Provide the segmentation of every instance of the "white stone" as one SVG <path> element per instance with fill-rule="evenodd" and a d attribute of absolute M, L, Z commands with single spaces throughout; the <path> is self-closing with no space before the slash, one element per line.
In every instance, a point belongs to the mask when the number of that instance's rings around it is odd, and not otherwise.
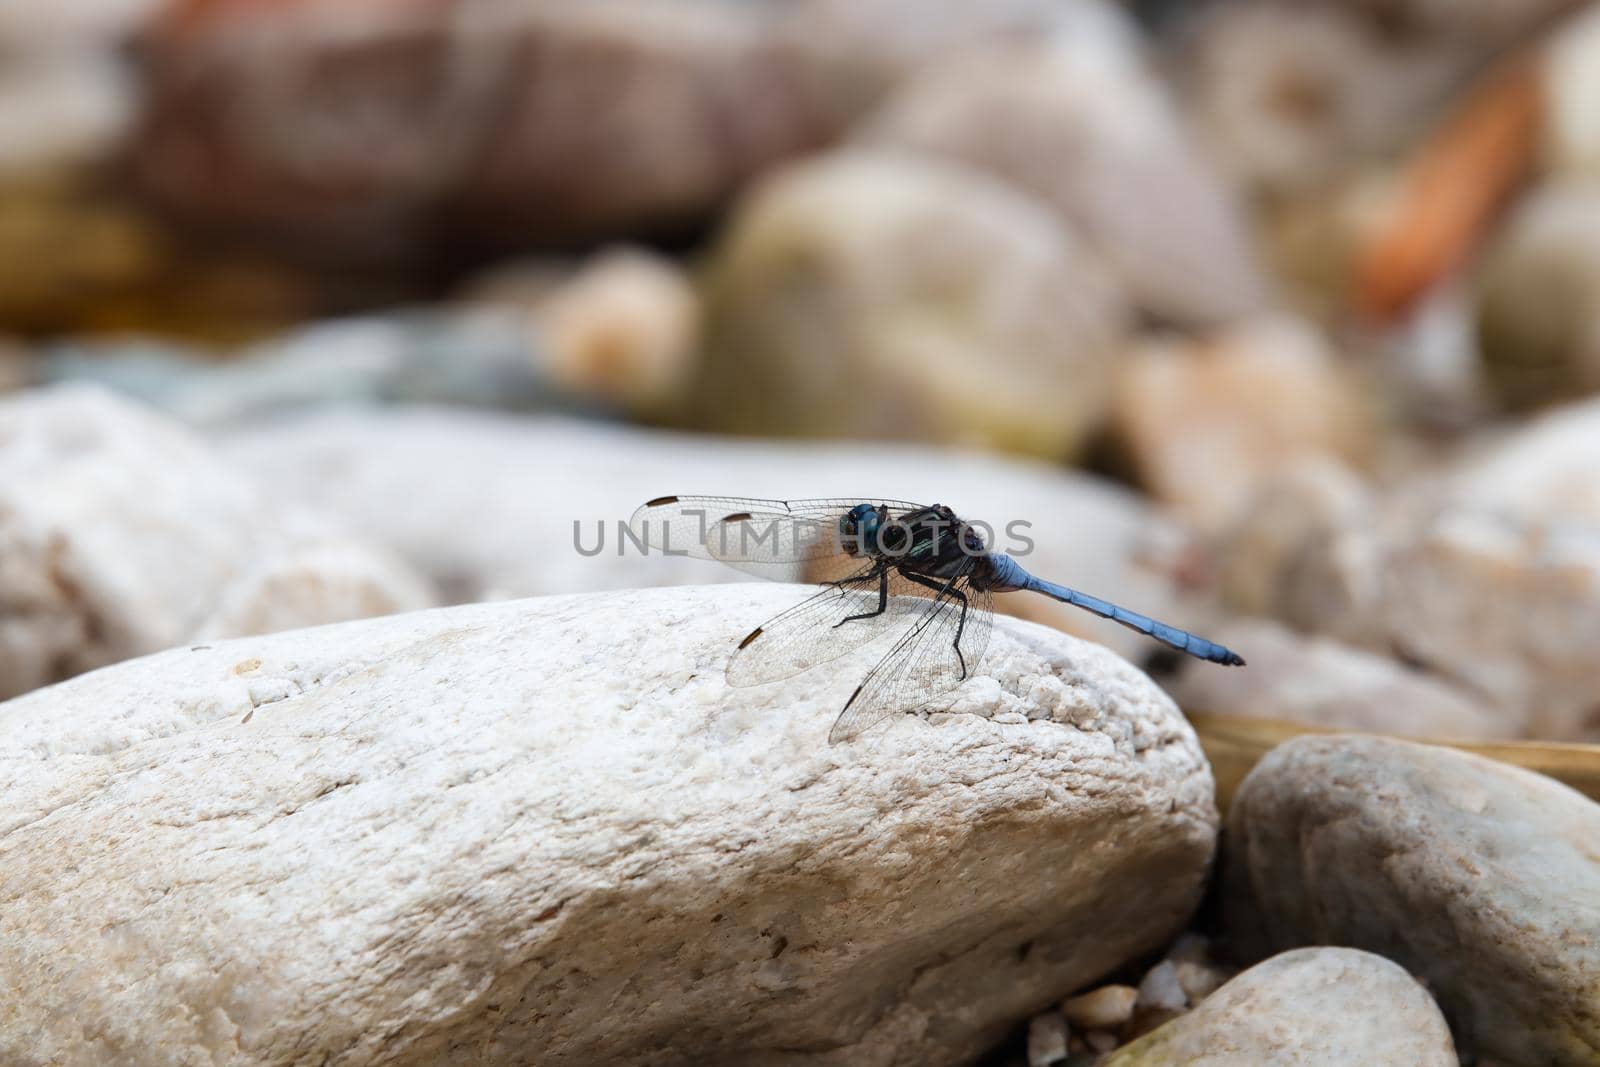
<path fill-rule="evenodd" d="M 1110 653 L 1038 626 L 1002 619 L 979 676 L 958 693 L 956 707 L 987 715 L 900 716 L 847 745 L 825 744 L 831 719 L 856 682 L 856 661 L 762 688 L 729 689 L 721 672 L 738 636 L 802 592 L 783 586 L 720 586 L 564 597 L 452 608 L 170 650 L 0 704 L 0 898 L 7 902 L 0 937 L 0 1062 L 494 1065 L 529 1063 L 951 1064 L 969 1062 L 1035 1007 L 1168 942 L 1188 919 L 1204 883 L 1217 832 L 1212 780 L 1191 729 L 1153 683 Z"/>
<path fill-rule="evenodd" d="M 0 401 L 0 696 L 13 695 L 94 667 L 205 636 L 223 636 L 266 627 L 294 627 L 419 608 L 431 602 L 427 588 L 402 562 L 383 551 L 350 539 L 282 497 L 267 492 L 174 422 L 96 390 L 79 387 L 24 392 Z"/>
<path fill-rule="evenodd" d="M 1001 549 L 1012 549 L 1005 526 L 1014 519 L 1030 522 L 1034 549 L 1019 560 L 1040 575 L 1204 633 L 1205 607 L 1178 587 L 1188 540 L 1179 528 L 1123 488 L 1051 465 L 932 446 L 739 440 L 652 431 L 557 418 L 517 418 L 434 409 L 411 409 L 369 414 L 326 414 L 234 432 L 220 439 L 223 455 L 285 498 L 337 516 L 351 529 L 389 547 L 430 576 L 449 599 L 472 600 L 669 584 L 749 580 L 749 575 L 710 562 L 618 552 L 616 524 L 653 497 L 681 493 L 801 498 L 860 494 L 947 503 L 963 517 L 993 522 Z M 1155 647 L 1147 638 L 1041 597 L 1019 594 L 997 597 L 997 607 L 1107 644 L 1125 655 L 1141 657 Z M 597 523 L 607 523 L 605 551 L 588 559 L 574 548 L 574 522 L 581 523 L 583 545 L 593 548 Z M 307 470 L 328 472 L 328 477 L 306 478 Z"/>
<path fill-rule="evenodd" d="M 1027 1055 L 1029 1067 L 1049 1067 L 1066 1059 L 1068 1055 L 1069 1035 L 1067 1024 L 1060 1014 L 1052 1011 L 1033 1017 L 1030 1021 L 1027 1039 Z"/>
<path fill-rule="evenodd" d="M 1178 978 L 1175 966 L 1170 960 L 1164 960 L 1148 971 L 1138 987 L 1138 1005 L 1141 1010 L 1164 1011 L 1181 1011 L 1188 1005 L 1187 997 Z"/>
<path fill-rule="evenodd" d="M 1152 1067 L 1181 1064 L 1187 1067 L 1329 1067 L 1336 1064 L 1361 1064 L 1373 1067 L 1456 1067 L 1458 1062 L 1446 1022 L 1427 992 L 1400 966 L 1374 954 L 1345 948 L 1311 948 L 1282 953 L 1235 977 L 1194 1010 L 1116 1051 L 1101 1067 Z"/>

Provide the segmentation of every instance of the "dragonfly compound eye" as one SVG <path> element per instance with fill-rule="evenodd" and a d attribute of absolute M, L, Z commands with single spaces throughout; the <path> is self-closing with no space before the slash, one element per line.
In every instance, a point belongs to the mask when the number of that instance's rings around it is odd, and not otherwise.
<path fill-rule="evenodd" d="M 842 517 L 839 523 L 840 532 L 844 540 L 846 549 L 852 554 L 859 554 L 865 551 L 869 551 L 877 544 L 880 520 L 878 510 L 868 504 L 863 503 L 854 507 Z"/>

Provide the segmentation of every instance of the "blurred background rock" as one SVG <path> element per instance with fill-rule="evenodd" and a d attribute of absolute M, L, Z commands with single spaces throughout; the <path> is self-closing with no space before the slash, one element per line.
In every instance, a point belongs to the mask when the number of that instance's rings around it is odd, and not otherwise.
<path fill-rule="evenodd" d="M 347 616 L 363 608 L 714 577 L 585 561 L 542 501 L 567 497 L 614 519 L 654 492 L 807 493 L 807 468 L 830 480 L 814 492 L 928 492 L 998 519 L 1024 518 L 1069 580 L 1259 644 L 1264 669 L 1243 689 L 1185 670 L 1168 681 L 1188 704 L 1410 734 L 1600 736 L 1591 649 L 1600 621 L 1600 413 L 1600 15 L 1571 0 L 1443 5 L 1424 0 L 1142 2 L 851 0 L 14 0 L 0 12 L 0 385 L 17 431 L 0 440 L 0 466 L 55 484 L 96 485 L 54 441 L 78 420 L 106 464 L 132 462 L 138 441 L 168 433 L 228 467 L 268 508 L 298 509 L 387 567 L 380 600 L 352 595 L 284 618 Z M 12 691 L 192 632 L 238 593 L 245 564 L 230 557 L 203 589 L 184 586 L 182 622 L 148 605 L 91 653 L 56 648 L 49 669 L 10 668 Z M 123 526 L 126 500 L 13 523 L 23 559 Z M 42 603 L 32 565 L 7 569 L 4 625 L 36 642 L 17 605 Z M 321 581 L 352 562 L 354 549 L 313 554 Z M 1095 622 L 1047 617 L 1144 654 Z M 275 533 L 275 559 L 303 543 Z"/>

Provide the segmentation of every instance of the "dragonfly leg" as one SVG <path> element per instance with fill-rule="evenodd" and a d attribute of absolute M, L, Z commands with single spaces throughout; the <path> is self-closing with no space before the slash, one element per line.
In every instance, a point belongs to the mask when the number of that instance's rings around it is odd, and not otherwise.
<path fill-rule="evenodd" d="M 961 610 L 956 634 L 952 643 L 962 670 L 962 679 L 966 678 L 968 672 L 960 645 L 969 604 L 966 594 L 955 587 L 955 577 L 944 584 L 915 573 L 901 570 L 902 577 L 935 591 L 941 595 L 947 594 L 960 602 Z"/>
<path fill-rule="evenodd" d="M 888 595 L 888 579 L 887 568 L 880 565 L 878 572 L 879 584 L 879 592 L 878 605 L 875 611 L 848 616 L 833 625 L 835 629 L 847 622 L 871 618 L 881 615 L 886 611 Z"/>

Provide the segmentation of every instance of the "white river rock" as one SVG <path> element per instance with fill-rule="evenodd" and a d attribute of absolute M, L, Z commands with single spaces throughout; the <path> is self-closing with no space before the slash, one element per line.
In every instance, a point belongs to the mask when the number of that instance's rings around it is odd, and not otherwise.
<path fill-rule="evenodd" d="M 277 493 L 269 493 L 212 454 L 205 442 L 166 418 L 94 388 L 64 387 L 17 393 L 0 401 L 0 697 L 11 696 L 92 668 L 197 638 L 302 626 L 426 607 L 432 598 L 423 580 L 389 552 L 356 540 Z"/>
<path fill-rule="evenodd" d="M 587 595 L 451 608 L 177 649 L 118 665 L 0 705 L 0 1062 L 91 1065 L 410 1064 L 951 1064 L 967 1062 L 1039 1007 L 1170 941 L 1196 906 L 1212 856 L 1217 823 L 1210 772 L 1188 725 L 1150 680 L 1107 651 L 1031 624 L 1002 620 L 980 673 L 957 692 L 955 708 L 981 713 L 898 717 L 847 745 L 826 745 L 828 725 L 865 664 L 854 661 L 760 689 L 729 689 L 722 668 L 739 635 L 798 595 L 792 586 L 714 587 Z"/>

